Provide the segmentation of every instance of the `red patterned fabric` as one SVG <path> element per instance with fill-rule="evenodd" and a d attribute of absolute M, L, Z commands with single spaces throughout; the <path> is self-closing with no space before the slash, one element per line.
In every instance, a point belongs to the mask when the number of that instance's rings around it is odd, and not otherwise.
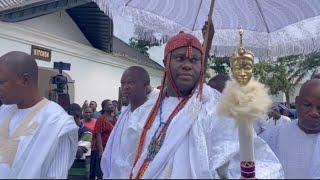
<path fill-rule="evenodd" d="M 97 145 L 96 134 L 99 133 L 101 134 L 102 144 L 104 148 L 106 144 L 113 128 L 113 126 L 110 120 L 109 120 L 104 116 L 103 115 L 99 117 L 95 125 L 94 132 L 92 140 L 92 148 L 93 150 L 97 148 Z"/>
<path fill-rule="evenodd" d="M 253 161 L 241 161 L 240 168 L 241 166 L 241 179 L 254 179 L 255 177 L 255 162 Z"/>
<path fill-rule="evenodd" d="M 166 61 L 169 57 L 166 56 L 174 50 L 183 47 L 193 47 L 199 50 L 200 50 L 201 53 L 204 54 L 204 50 L 201 44 L 197 38 L 190 34 L 184 33 L 182 30 L 181 32 L 170 39 L 169 40 L 166 45 L 164 55 Z"/>

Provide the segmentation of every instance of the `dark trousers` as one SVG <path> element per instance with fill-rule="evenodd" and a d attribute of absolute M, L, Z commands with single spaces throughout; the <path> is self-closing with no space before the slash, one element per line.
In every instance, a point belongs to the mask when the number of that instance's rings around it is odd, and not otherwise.
<path fill-rule="evenodd" d="M 97 179 L 102 179 L 103 177 L 103 176 L 100 165 L 101 159 L 99 156 L 99 150 L 93 150 L 92 152 L 91 150 L 91 154 L 90 171 L 90 179 L 95 179 L 97 176 Z"/>

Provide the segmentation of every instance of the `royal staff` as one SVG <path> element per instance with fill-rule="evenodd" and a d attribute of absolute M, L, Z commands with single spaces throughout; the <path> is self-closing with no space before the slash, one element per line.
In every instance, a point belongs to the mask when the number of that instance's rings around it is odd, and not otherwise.
<path fill-rule="evenodd" d="M 218 109 L 218 115 L 230 117 L 237 121 L 240 151 L 240 158 L 241 178 L 255 178 L 255 168 L 254 145 L 254 135 L 253 122 L 265 113 L 271 104 L 271 101 L 266 89 L 263 85 L 252 78 L 254 63 L 254 55 L 251 51 L 245 50 L 242 39 L 244 31 L 241 28 L 240 33 L 240 48 L 234 53 L 230 59 L 233 80 L 227 83 L 227 85 L 223 93 Z"/>

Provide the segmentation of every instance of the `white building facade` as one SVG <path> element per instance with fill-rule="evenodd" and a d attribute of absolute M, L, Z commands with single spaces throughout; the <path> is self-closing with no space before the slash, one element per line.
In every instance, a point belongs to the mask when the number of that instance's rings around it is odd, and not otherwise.
<path fill-rule="evenodd" d="M 39 88 L 43 95 L 48 97 L 50 76 L 55 74 L 57 71 L 53 69 L 53 62 L 58 62 L 60 61 L 71 64 L 71 71 L 64 71 L 68 76 L 69 80 L 75 81 L 70 87 L 69 93 L 71 98 L 71 102 L 75 102 L 81 105 L 86 100 L 90 101 L 93 100 L 100 104 L 105 99 L 118 100 L 118 92 L 120 85 L 120 78 L 125 69 L 131 66 L 142 66 L 149 72 L 151 80 L 151 85 L 154 87 L 160 85 L 163 74 L 162 69 L 151 65 L 143 64 L 134 61 L 128 57 L 116 55 L 102 51 L 91 46 L 91 45 L 76 24 L 65 11 L 60 11 L 15 23 L 0 22 L 0 56 L 11 51 L 22 51 L 29 54 L 31 53 L 31 46 L 33 45 L 49 49 L 51 50 L 51 62 L 36 60 L 40 69 Z"/>

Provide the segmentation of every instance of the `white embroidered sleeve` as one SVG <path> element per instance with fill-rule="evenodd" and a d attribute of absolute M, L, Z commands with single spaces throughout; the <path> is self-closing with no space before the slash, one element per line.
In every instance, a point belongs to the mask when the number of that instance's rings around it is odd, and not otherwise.
<path fill-rule="evenodd" d="M 276 154 L 278 154 L 278 147 L 279 127 L 274 127 L 270 128 L 261 134 L 260 136 L 270 147 L 275 153 Z"/>
<path fill-rule="evenodd" d="M 72 165 L 73 162 L 75 158 L 77 143 L 77 131 L 71 131 L 70 133 L 66 134 L 59 138 L 59 140 L 58 145 L 56 151 L 51 155 L 53 155 L 52 159 L 53 159 L 49 168 L 46 176 L 49 178 L 66 179 L 68 174 L 68 171 Z"/>

